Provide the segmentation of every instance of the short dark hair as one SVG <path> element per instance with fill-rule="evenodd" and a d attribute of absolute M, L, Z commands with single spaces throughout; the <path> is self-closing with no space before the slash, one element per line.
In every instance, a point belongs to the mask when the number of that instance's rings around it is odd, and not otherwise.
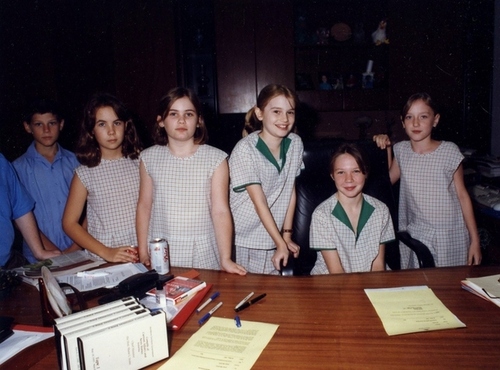
<path fill-rule="evenodd" d="M 188 88 L 182 87 L 177 87 L 168 91 L 168 93 L 161 98 L 157 112 L 157 116 L 164 120 L 167 116 L 174 102 L 181 98 L 186 97 L 190 100 L 193 105 L 198 116 L 198 124 L 194 136 L 194 144 L 205 144 L 208 139 L 208 133 L 202 112 L 202 105 L 198 97 L 194 91 Z M 155 127 L 153 138 L 155 144 L 160 145 L 166 145 L 168 142 L 168 137 L 165 129 L 159 126 L 159 122 L 157 120 Z"/>
<path fill-rule="evenodd" d="M 336 159 L 340 156 L 344 154 L 348 154 L 352 156 L 355 160 L 359 168 L 364 175 L 368 178 L 369 170 L 369 164 L 366 156 L 360 147 L 353 143 L 342 143 L 338 148 L 333 154 L 331 158 L 330 165 L 330 174 L 334 174 L 334 168 Z"/>
<path fill-rule="evenodd" d="M 42 114 L 49 113 L 53 114 L 58 122 L 60 122 L 63 120 L 64 116 L 60 107 L 58 103 L 52 100 L 44 98 L 39 98 L 32 101 L 27 107 L 25 111 L 22 116 L 22 122 L 26 122 L 29 124 L 35 114 Z"/>

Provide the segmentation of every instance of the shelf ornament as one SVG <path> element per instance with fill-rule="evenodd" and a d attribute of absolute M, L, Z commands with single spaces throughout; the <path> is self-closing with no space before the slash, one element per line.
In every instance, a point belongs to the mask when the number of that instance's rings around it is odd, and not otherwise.
<path fill-rule="evenodd" d="M 382 19 L 379 23 L 378 27 L 372 34 L 373 43 L 377 46 L 384 44 L 389 44 L 389 40 L 387 37 L 386 33 L 387 21 Z"/>

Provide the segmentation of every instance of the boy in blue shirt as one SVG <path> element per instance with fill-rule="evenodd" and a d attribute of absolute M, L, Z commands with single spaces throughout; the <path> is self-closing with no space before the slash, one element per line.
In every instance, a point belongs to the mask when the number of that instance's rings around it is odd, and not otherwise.
<path fill-rule="evenodd" d="M 40 260 L 50 258 L 60 254 L 60 250 L 46 250 L 42 244 L 36 222 L 32 212 L 34 201 L 27 192 L 19 181 L 14 169 L 4 156 L 0 154 L 0 258 L 0 267 L 6 265 L 11 255 L 11 250 L 15 235 L 14 229 L 12 221 L 15 221 L 30 249 L 31 254 Z"/>
<path fill-rule="evenodd" d="M 36 101 L 30 106 L 23 119 L 23 124 L 26 131 L 33 136 L 34 141 L 23 155 L 16 159 L 13 163 L 21 182 L 35 201 L 34 215 L 35 215 L 44 245 L 53 245 L 62 251 L 69 252 L 81 249 L 64 232 L 62 228 L 62 218 L 74 170 L 79 164 L 74 153 L 62 148 L 57 142 L 61 131 L 64 126 L 64 120 L 56 103 L 49 100 L 42 99 Z M 25 240 L 23 244 L 23 254 L 30 263 L 37 261 Z"/>

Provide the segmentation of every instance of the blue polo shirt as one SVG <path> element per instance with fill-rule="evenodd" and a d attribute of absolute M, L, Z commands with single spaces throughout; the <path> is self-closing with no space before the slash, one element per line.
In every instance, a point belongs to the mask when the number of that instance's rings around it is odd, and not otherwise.
<path fill-rule="evenodd" d="M 8 261 L 15 235 L 12 221 L 24 215 L 33 209 L 34 205 L 34 201 L 30 196 L 19 180 L 13 167 L 1 153 L 0 155 L 0 266 L 4 266 Z"/>
<path fill-rule="evenodd" d="M 75 154 L 59 146 L 53 162 L 51 163 L 39 153 L 37 152 L 34 141 L 24 154 L 14 161 L 13 165 L 22 183 L 35 201 L 34 215 L 35 215 L 39 228 L 60 250 L 64 250 L 71 246 L 73 242 L 64 232 L 62 228 L 62 218 L 67 199 L 74 170 L 79 164 Z M 23 243 L 23 253 L 31 264 L 36 261 L 26 242 Z"/>

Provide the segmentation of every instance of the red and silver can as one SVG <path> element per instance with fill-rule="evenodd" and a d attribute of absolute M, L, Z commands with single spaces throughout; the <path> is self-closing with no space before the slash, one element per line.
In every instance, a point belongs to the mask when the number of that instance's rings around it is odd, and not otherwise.
<path fill-rule="evenodd" d="M 151 266 L 160 274 L 168 274 L 170 271 L 169 246 L 167 241 L 163 238 L 155 238 L 149 242 L 149 250 L 151 262 Z"/>

